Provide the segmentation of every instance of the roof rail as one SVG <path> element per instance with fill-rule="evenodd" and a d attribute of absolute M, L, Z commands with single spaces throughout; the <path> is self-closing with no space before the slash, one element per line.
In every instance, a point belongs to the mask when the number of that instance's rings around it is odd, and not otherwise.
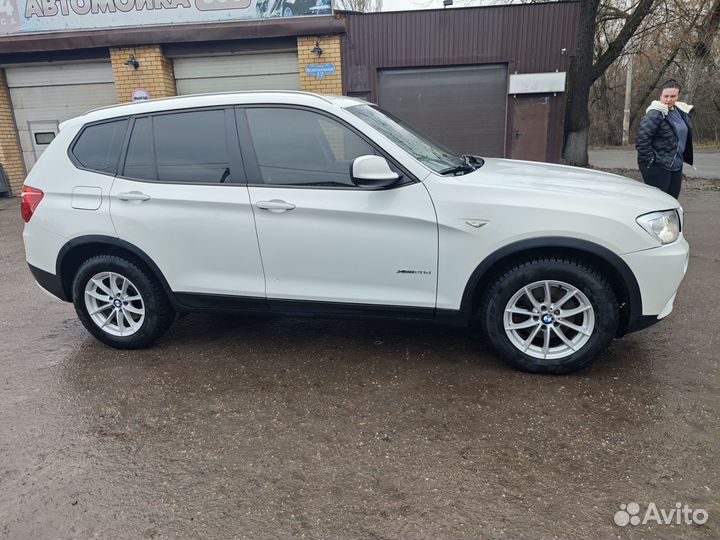
<path fill-rule="evenodd" d="M 262 90 L 260 91 L 237 91 L 215 92 L 192 94 L 159 98 L 143 101 L 141 103 L 151 102 L 170 101 L 182 100 L 195 97 L 208 96 L 235 95 L 260 94 L 290 94 L 307 95 L 312 96 L 330 103 L 332 103 L 329 99 L 322 95 L 310 92 L 293 90 Z M 108 110 L 133 104 L 133 102 L 127 102 L 96 108 L 86 111 L 83 115 L 98 111 Z"/>

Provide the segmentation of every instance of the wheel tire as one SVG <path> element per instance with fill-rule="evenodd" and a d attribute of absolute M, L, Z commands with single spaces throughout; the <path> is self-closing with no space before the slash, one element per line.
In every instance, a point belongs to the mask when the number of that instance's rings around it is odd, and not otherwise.
<path fill-rule="evenodd" d="M 580 370 L 606 349 L 615 335 L 619 322 L 617 299 L 608 280 L 588 263 L 579 260 L 559 258 L 542 258 L 524 261 L 508 269 L 496 278 L 482 297 L 479 314 L 482 331 L 498 354 L 515 368 L 526 372 L 550 374 L 566 374 Z M 534 286 L 539 287 L 538 282 L 549 283 L 551 302 L 560 302 L 560 296 L 575 289 L 580 292 L 574 295 L 577 306 L 562 313 L 571 313 L 581 308 L 586 311 L 566 318 L 559 315 L 554 318 L 554 310 L 549 313 L 549 324 L 542 324 L 545 318 L 542 314 L 544 296 L 536 293 L 534 298 L 542 304 L 539 308 L 523 291 L 525 287 Z M 561 341 L 557 328 L 564 332 L 567 327 L 560 320 L 571 323 L 582 317 L 583 327 L 590 335 L 572 330 L 567 330 L 578 340 L 574 349 Z M 536 326 L 521 330 L 509 327 L 506 331 L 506 323 L 515 326 L 515 317 L 529 324 L 531 320 L 537 320 L 538 334 L 535 338 L 530 337 Z M 514 315 L 507 311 L 510 321 L 506 321 L 506 309 L 532 309 L 539 309 L 538 318 L 526 314 Z M 532 347 L 529 353 L 522 350 L 522 337 L 527 337 Z M 544 340 L 546 331 L 556 345 L 552 348 L 543 348 L 552 342 Z M 550 350 L 555 350 L 557 358 L 546 358 Z M 515 298 L 529 306 L 524 308 L 515 303 Z M 568 299 L 565 305 L 573 306 Z M 537 357 L 544 352 L 545 358 Z"/>
<path fill-rule="evenodd" d="M 114 255 L 100 255 L 87 260 L 79 268 L 74 278 L 72 289 L 74 306 L 80 320 L 88 331 L 100 341 L 110 346 L 121 349 L 137 349 L 149 346 L 169 328 L 175 317 L 175 313 L 165 293 L 157 279 L 148 271 L 132 259 Z M 128 317 L 136 317 L 140 321 L 137 328 L 124 327 L 128 320 L 123 319 L 113 320 L 106 330 L 101 328 L 97 318 L 116 311 L 114 307 L 110 306 L 93 317 L 88 310 L 88 303 L 112 302 L 110 298 L 94 301 L 88 297 L 87 288 L 97 287 L 91 283 L 91 278 L 109 273 L 129 282 L 127 299 L 138 297 L 141 299 L 128 302 L 131 308 L 136 304 L 142 311 L 142 317 L 128 313 Z M 118 334 L 113 336 L 113 324 L 115 329 L 127 328 L 126 335 Z M 104 286 L 109 287 L 106 279 Z M 93 293 L 101 290 L 96 288 Z"/>

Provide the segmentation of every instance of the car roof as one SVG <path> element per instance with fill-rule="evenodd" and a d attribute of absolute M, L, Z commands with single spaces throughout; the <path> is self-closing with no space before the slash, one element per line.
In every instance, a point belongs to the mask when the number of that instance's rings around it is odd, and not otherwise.
<path fill-rule="evenodd" d="M 189 95 L 118 104 L 92 110 L 66 123 L 85 123 L 125 116 L 203 107 L 255 104 L 281 104 L 302 105 L 326 109 L 333 106 L 344 107 L 365 103 L 364 101 L 351 97 L 295 91 L 254 91 L 250 92 L 226 92 Z"/>

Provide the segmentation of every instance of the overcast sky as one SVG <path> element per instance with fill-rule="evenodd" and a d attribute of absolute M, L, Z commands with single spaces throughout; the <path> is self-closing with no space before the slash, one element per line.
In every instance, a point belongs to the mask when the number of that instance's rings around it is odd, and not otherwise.
<path fill-rule="evenodd" d="M 443 0 L 383 0 L 383 4 L 382 11 L 395 11 L 425 9 L 443 9 Z M 509 3 L 501 0 L 454 0 L 454 7 L 465 7 Z"/>
<path fill-rule="evenodd" d="M 383 0 L 383 11 L 397 11 L 402 10 L 425 9 L 443 8 L 442 0 Z"/>

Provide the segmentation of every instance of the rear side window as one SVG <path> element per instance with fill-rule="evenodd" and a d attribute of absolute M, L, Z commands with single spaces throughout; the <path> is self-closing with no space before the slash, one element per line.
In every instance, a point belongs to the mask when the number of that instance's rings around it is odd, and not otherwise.
<path fill-rule="evenodd" d="M 139 179 L 152 180 L 156 179 L 154 170 L 151 117 L 143 117 L 135 120 L 128 148 L 123 175 L 127 177 Z"/>
<path fill-rule="evenodd" d="M 127 125 L 128 119 L 124 119 L 115 121 L 92 125 L 85 128 L 72 148 L 72 154 L 80 165 L 84 168 L 107 174 L 116 175 L 118 163 Z"/>
<path fill-rule="evenodd" d="M 175 183 L 217 183 L 230 182 L 230 164 L 226 128 L 225 110 L 209 110 L 167 114 L 136 119 L 130 139 L 123 173 L 124 177 Z"/>

